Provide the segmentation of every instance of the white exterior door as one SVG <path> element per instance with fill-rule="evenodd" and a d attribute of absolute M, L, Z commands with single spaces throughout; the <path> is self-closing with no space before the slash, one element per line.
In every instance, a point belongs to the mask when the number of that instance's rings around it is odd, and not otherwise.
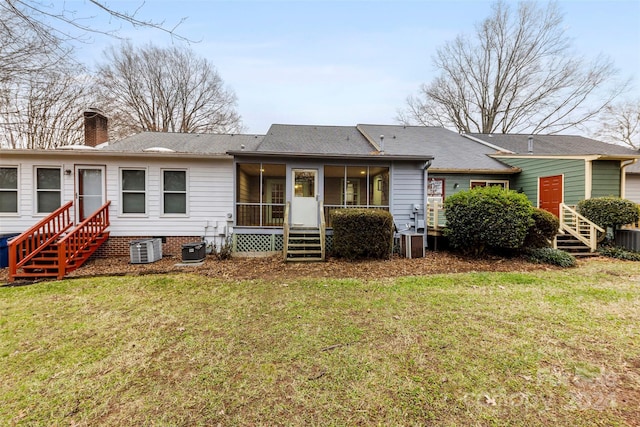
<path fill-rule="evenodd" d="M 315 169 L 293 169 L 293 185 L 291 209 L 291 223 L 293 227 L 318 227 L 318 186 L 317 179 L 318 171 Z"/>
<path fill-rule="evenodd" d="M 76 169 L 76 195 L 77 217 L 79 223 L 88 217 L 101 207 L 105 202 L 105 166 L 78 166 Z"/>

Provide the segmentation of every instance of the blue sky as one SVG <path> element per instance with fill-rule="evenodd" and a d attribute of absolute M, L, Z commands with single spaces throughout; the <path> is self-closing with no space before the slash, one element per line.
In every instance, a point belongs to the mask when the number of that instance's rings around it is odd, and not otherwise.
<path fill-rule="evenodd" d="M 238 108 L 248 133 L 265 133 L 271 123 L 334 125 L 354 125 L 360 123 L 393 124 L 398 110 L 404 106 L 407 96 L 416 93 L 421 83 L 429 82 L 436 74 L 431 61 L 436 49 L 459 34 L 472 32 L 475 24 L 489 15 L 492 2 L 481 0 L 455 1 L 323 1 L 313 0 L 281 1 L 191 1 L 147 0 L 138 11 L 138 18 L 165 22 L 165 26 L 174 26 L 182 17 L 187 18 L 178 28 L 179 34 L 199 42 L 190 44 L 192 49 L 215 65 L 222 78 L 238 97 Z M 563 16 L 567 35 L 573 39 L 576 53 L 591 58 L 601 54 L 609 55 L 620 70 L 621 78 L 633 78 L 633 88 L 626 96 L 640 98 L 640 0 L 588 1 L 558 1 Z M 104 48 L 119 41 L 94 34 L 92 43 L 78 44 L 78 57 L 90 67 L 100 62 Z M 152 42 L 158 45 L 182 44 L 166 35 L 150 29 L 133 29 L 123 24 L 119 34 L 130 39 L 135 44 Z M 90 3 L 78 0 L 67 0 L 66 7 L 81 17 L 92 17 L 103 29 L 113 28 Z M 141 5 L 141 1 L 107 1 L 108 5 L 117 10 L 133 11 Z"/>

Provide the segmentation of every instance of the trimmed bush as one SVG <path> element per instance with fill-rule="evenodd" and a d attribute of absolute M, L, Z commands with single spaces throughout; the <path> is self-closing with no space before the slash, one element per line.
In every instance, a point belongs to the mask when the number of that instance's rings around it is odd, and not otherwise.
<path fill-rule="evenodd" d="M 552 240 L 557 233 L 559 228 L 559 219 L 554 215 L 547 211 L 538 208 L 534 208 L 532 214 L 533 223 L 528 230 L 523 246 L 526 248 L 531 249 L 549 247 Z"/>
<path fill-rule="evenodd" d="M 505 190 L 496 186 L 478 187 L 471 190 L 459 192 L 447 198 L 444 205 L 446 212 L 447 224 L 444 233 L 452 247 L 457 248 L 467 253 L 482 254 L 488 249 L 517 249 L 521 248 L 528 231 L 533 224 L 532 213 L 533 208 L 525 195 L 512 191 Z"/>
<path fill-rule="evenodd" d="M 393 243 L 394 224 L 392 215 L 387 211 L 376 209 L 339 209 L 332 212 L 331 221 L 333 229 L 333 245 L 332 252 L 334 256 L 351 260 L 362 259 L 388 259 L 391 255 Z"/>
<path fill-rule="evenodd" d="M 615 229 L 623 225 L 634 223 L 639 219 L 640 212 L 637 204 L 629 200 L 616 197 L 600 197 L 580 201 L 577 206 L 577 211 L 591 221 L 605 229 L 610 228 Z"/>
<path fill-rule="evenodd" d="M 562 267 L 574 267 L 576 264 L 576 260 L 574 256 L 564 251 L 546 247 L 548 248 L 541 248 L 533 249 L 527 252 L 529 260 L 536 263 L 554 265 Z"/>

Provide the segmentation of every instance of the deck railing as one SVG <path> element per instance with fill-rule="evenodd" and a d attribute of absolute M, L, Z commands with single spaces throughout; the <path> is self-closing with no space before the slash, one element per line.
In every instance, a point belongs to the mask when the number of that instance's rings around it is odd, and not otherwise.
<path fill-rule="evenodd" d="M 67 266 L 75 259 L 82 256 L 82 254 L 87 248 L 91 244 L 97 240 L 104 232 L 109 225 L 109 209 L 110 201 L 107 201 L 104 205 L 95 212 L 76 227 L 58 242 L 58 279 L 62 279 L 65 274 Z"/>
<path fill-rule="evenodd" d="M 9 276 L 14 277 L 18 270 L 44 249 L 59 238 L 61 235 L 73 226 L 70 213 L 74 201 L 70 201 L 53 212 L 26 231 L 21 234 L 10 241 L 8 245 L 8 250 Z"/>
<path fill-rule="evenodd" d="M 326 222 L 323 204 L 322 200 L 319 203 L 320 226 L 320 234 L 321 252 L 321 256 L 322 260 L 325 260 L 325 256 L 326 250 L 325 246 L 326 240 Z"/>
<path fill-rule="evenodd" d="M 563 203 L 561 203 L 559 212 L 560 216 L 560 232 L 569 234 L 588 246 L 591 252 L 596 252 L 598 242 L 602 240 L 606 235 L 605 230 L 578 213 L 574 208 Z"/>
<path fill-rule="evenodd" d="M 276 227 L 283 226 L 284 220 L 284 216 L 285 204 L 281 203 L 276 204 L 276 203 L 267 204 L 263 203 L 236 203 L 236 225 L 241 226 L 274 226 Z"/>
<path fill-rule="evenodd" d="M 283 233 L 284 260 L 287 261 L 288 255 L 289 234 L 289 230 L 290 226 L 289 220 L 290 202 L 287 202 L 285 208 L 284 212 Z"/>
<path fill-rule="evenodd" d="M 431 201 L 427 203 L 426 208 L 427 228 L 431 230 L 439 230 L 445 227 L 446 221 L 445 211 L 444 209 L 443 202 L 439 201 Z"/>

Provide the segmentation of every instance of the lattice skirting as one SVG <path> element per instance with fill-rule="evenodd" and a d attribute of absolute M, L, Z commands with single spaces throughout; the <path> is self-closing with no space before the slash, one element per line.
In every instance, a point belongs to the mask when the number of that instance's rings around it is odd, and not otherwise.
<path fill-rule="evenodd" d="M 279 234 L 233 234 L 233 252 L 266 252 L 283 251 L 284 247 L 283 240 L 283 235 Z M 330 252 L 332 248 L 333 235 L 326 235 L 326 251 Z"/>
<path fill-rule="evenodd" d="M 269 235 L 267 234 L 233 234 L 233 252 L 264 252 L 283 251 L 283 236 L 274 234 Z"/>

